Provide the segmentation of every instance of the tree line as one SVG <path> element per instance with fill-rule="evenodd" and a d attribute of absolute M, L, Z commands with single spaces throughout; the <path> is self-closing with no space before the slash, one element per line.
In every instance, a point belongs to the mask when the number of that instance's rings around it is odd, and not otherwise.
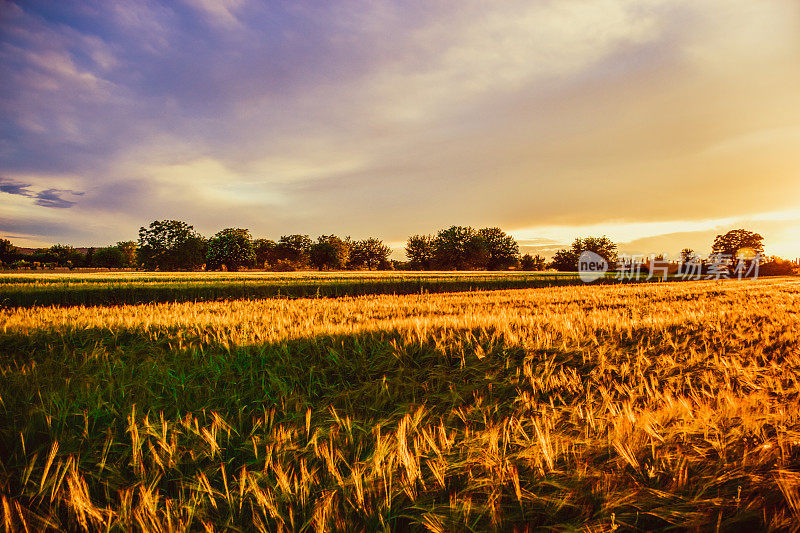
<path fill-rule="evenodd" d="M 134 241 L 119 242 L 115 245 L 106 247 L 90 247 L 83 252 L 69 245 L 57 244 L 47 248 L 36 249 L 29 253 L 25 253 L 15 246 L 7 239 L 0 239 L 0 266 L 7 268 L 45 268 L 49 267 L 86 268 L 134 268 L 138 265 L 137 252 L 138 244 Z"/>
<path fill-rule="evenodd" d="M 392 268 L 389 259 L 391 248 L 375 237 L 355 241 L 349 237 L 343 239 L 333 235 L 321 235 L 314 241 L 307 235 L 295 234 L 282 236 L 278 241 L 262 238 L 253 239 L 248 229 L 238 228 L 225 228 L 206 240 L 185 222 L 174 220 L 152 222 L 148 227 L 139 228 L 138 259 L 141 266 L 149 270 L 196 270 L 200 269 L 237 271 L 243 268 L 264 268 L 272 270 L 287 271 L 314 267 L 321 270 L 364 269 L 371 270 Z"/>
<path fill-rule="evenodd" d="M 308 235 L 294 234 L 281 236 L 277 241 L 264 238 L 253 238 L 246 228 L 226 228 L 207 238 L 194 230 L 193 226 L 178 220 L 158 220 L 140 228 L 138 241 L 123 241 L 108 247 L 90 248 L 84 253 L 68 245 L 59 244 L 23 254 L 8 239 L 0 239 L 0 264 L 7 268 L 53 267 L 84 268 L 136 268 L 165 271 L 194 270 L 222 270 L 235 271 L 248 268 L 288 271 L 314 268 L 320 270 L 388 270 L 399 269 L 422 270 L 539 270 L 576 271 L 579 254 L 588 250 L 600 255 L 613 267 L 618 261 L 617 244 L 605 236 L 576 238 L 570 247 L 558 250 L 549 262 L 540 255 L 520 254 L 519 246 L 515 239 L 496 226 L 477 229 L 467 226 L 451 226 L 434 234 L 409 236 L 405 246 L 407 262 L 390 260 L 391 248 L 375 237 L 358 240 L 323 234 L 313 241 Z M 763 236 L 741 228 L 717 236 L 711 248 L 713 253 L 735 258 L 744 251 L 751 255 L 763 253 Z M 782 273 L 792 273 L 792 263 L 773 258 L 771 265 Z M 685 263 L 698 258 L 693 249 L 685 248 L 681 253 L 681 262 Z"/>
<path fill-rule="evenodd" d="M 340 238 L 335 235 L 321 235 L 314 241 L 307 235 L 283 235 L 278 241 L 262 238 L 253 239 L 248 229 L 227 227 L 207 239 L 185 222 L 177 220 L 159 220 L 140 228 L 138 241 L 124 241 L 108 247 L 90 248 L 84 253 L 68 245 L 59 244 L 24 254 L 7 239 L 0 239 L 0 265 L 13 268 L 47 267 L 88 268 L 137 268 L 166 271 L 215 270 L 236 271 L 246 267 L 284 271 L 313 268 L 324 270 L 362 269 L 371 270 L 395 268 L 389 257 L 392 249 L 379 239 L 372 237 L 356 241 L 348 237 Z"/>

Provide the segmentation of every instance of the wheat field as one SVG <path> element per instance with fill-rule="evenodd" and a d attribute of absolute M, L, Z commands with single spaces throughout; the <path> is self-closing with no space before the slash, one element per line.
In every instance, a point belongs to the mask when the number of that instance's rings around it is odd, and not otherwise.
<path fill-rule="evenodd" d="M 362 296 L 380 294 L 415 294 L 483 290 L 522 289 L 581 284 L 575 272 L 496 271 L 365 271 L 235 272 L 82 272 L 76 273 L 36 271 L 32 272 L 0 274 L 0 307 L 99 306 L 248 299 Z M 610 272 L 602 282 L 614 282 L 613 276 Z"/>
<path fill-rule="evenodd" d="M 797 530 L 800 514 L 800 283 L 796 277 L 770 280 L 558 287 L 518 290 L 325 299 L 257 300 L 86 307 L 36 307 L 0 310 L 0 513 L 5 530 L 216 531 L 514 531 L 715 530 Z"/>

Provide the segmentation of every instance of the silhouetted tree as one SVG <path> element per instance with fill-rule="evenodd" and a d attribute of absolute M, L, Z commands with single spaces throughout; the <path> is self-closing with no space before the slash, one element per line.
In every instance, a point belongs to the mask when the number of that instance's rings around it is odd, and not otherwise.
<path fill-rule="evenodd" d="M 452 226 L 447 229 L 440 230 L 433 240 L 434 256 L 434 263 L 437 268 L 448 270 L 464 270 L 474 263 L 477 254 L 483 252 L 479 248 L 481 244 L 474 229 L 470 227 Z"/>
<path fill-rule="evenodd" d="M 533 257 L 529 254 L 525 253 L 522 257 L 520 261 L 520 266 L 521 270 L 526 271 L 534 271 L 534 264 Z"/>
<path fill-rule="evenodd" d="M 792 262 L 776 256 L 770 256 L 760 265 L 758 274 L 765 276 L 783 276 L 794 275 L 797 271 L 797 266 Z"/>
<path fill-rule="evenodd" d="M 682 263 L 689 263 L 692 259 L 696 257 L 696 254 L 694 250 L 690 248 L 683 248 L 680 253 L 680 258 Z"/>
<path fill-rule="evenodd" d="M 475 266 L 484 266 L 489 270 L 504 270 L 516 264 L 519 258 L 519 248 L 517 242 L 499 228 L 496 227 L 492 228 L 483 228 L 477 231 L 477 236 L 483 241 L 482 252 L 485 255 L 485 265 L 476 264 Z M 477 257 L 476 260 L 481 261 L 484 257 Z"/>
<path fill-rule="evenodd" d="M 256 258 L 250 233 L 247 229 L 235 228 L 227 228 L 222 230 L 209 239 L 206 254 L 207 268 L 216 270 L 224 267 L 230 271 L 237 271 L 241 268 L 254 264 Z"/>
<path fill-rule="evenodd" d="M 0 263 L 4 264 L 8 264 L 13 262 L 17 260 L 18 249 L 12 244 L 10 240 L 6 239 L 0 239 Z"/>
<path fill-rule="evenodd" d="M 317 242 L 312 245 L 310 249 L 309 255 L 311 263 L 318 269 L 331 269 L 338 270 L 346 267 L 350 251 L 350 244 L 349 239 L 343 240 L 334 235 L 323 235 L 318 238 Z"/>
<path fill-rule="evenodd" d="M 749 259 L 756 255 L 763 252 L 763 238 L 760 234 L 741 229 L 738 229 L 729 231 L 723 235 L 717 235 L 712 246 L 712 253 L 717 254 L 723 254 L 728 256 L 732 259 L 736 259 L 741 252 L 745 259 Z"/>
<path fill-rule="evenodd" d="M 350 252 L 350 258 L 348 264 L 351 268 L 361 268 L 365 267 L 369 270 L 377 269 L 384 265 L 388 264 L 388 258 L 391 252 L 391 248 L 378 239 L 370 237 L 364 240 L 353 242 Z"/>
<path fill-rule="evenodd" d="M 200 268 L 205 263 L 206 249 L 206 240 L 193 230 L 193 226 L 178 220 L 153 221 L 148 228 L 141 227 L 139 231 L 139 242 L 138 257 L 139 261 L 145 269 L 166 271 L 175 270 L 192 270 Z"/>
<path fill-rule="evenodd" d="M 577 271 L 577 263 L 579 254 L 577 254 L 571 249 L 561 249 L 556 252 L 550 264 L 550 267 L 559 271 Z"/>
<path fill-rule="evenodd" d="M 545 259 L 540 255 L 532 256 L 529 254 L 524 254 L 520 262 L 520 268 L 525 271 L 539 271 L 544 270 L 546 263 Z"/>
<path fill-rule="evenodd" d="M 564 249 L 557 251 L 551 263 L 551 267 L 560 271 L 576 271 L 578 259 L 581 253 L 588 250 L 593 252 L 604 258 L 610 265 L 614 265 L 617 261 L 617 245 L 611 241 L 607 236 L 597 237 L 576 238 L 569 249 Z"/>
<path fill-rule="evenodd" d="M 406 254 L 409 260 L 409 268 L 416 270 L 428 270 L 432 267 L 434 255 L 433 237 L 425 235 L 412 235 L 408 240 L 405 248 Z"/>

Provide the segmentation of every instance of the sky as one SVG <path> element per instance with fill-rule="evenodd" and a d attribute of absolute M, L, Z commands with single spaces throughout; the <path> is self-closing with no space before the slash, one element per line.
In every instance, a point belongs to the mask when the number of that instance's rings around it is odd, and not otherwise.
<path fill-rule="evenodd" d="M 740 226 L 763 234 L 767 253 L 800 258 L 800 4 L 795 0 L 695 0 L 406 1 L 260 2 L 252 0 L 0 1 L 0 235 L 23 247 L 60 243 L 94 247 L 137 238 L 138 228 L 156 219 L 181 219 L 208 236 L 226 227 L 247 227 L 255 237 L 277 238 L 292 233 L 382 238 L 401 252 L 406 238 L 454 225 L 499 226 L 517 238 L 523 252 L 551 254 L 578 236 L 609 235 L 623 253 L 677 253 L 686 246 L 707 254 L 715 235 Z"/>

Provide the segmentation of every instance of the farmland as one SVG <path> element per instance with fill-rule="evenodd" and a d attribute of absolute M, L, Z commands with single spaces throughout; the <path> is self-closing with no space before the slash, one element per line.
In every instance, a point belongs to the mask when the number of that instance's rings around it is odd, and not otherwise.
<path fill-rule="evenodd" d="M 556 529 L 605 531 L 677 528 L 760 530 L 793 528 L 800 519 L 800 283 L 796 277 L 743 281 L 551 286 L 511 290 L 346 296 L 338 298 L 244 299 L 82 307 L 17 305 L 0 311 L 0 510 L 7 529 L 138 530 L 408 530 L 459 531 Z M 200 285 L 204 281 L 134 274 L 124 279 L 96 278 L 94 284 L 153 283 Z M 31 285 L 46 294 L 46 279 L 3 281 L 4 298 Z M 91 287 L 78 275 L 72 287 Z"/>
<path fill-rule="evenodd" d="M 230 273 L 214 272 L 163 273 L 143 272 L 94 272 L 71 274 L 28 273 L 0 275 L 0 305 L 8 307 L 99 305 L 111 305 L 242 299 L 321 297 L 335 297 L 377 294 L 403 294 L 528 288 L 580 284 L 575 273 L 503 272 L 299 272 L 283 273 L 261 272 Z"/>

